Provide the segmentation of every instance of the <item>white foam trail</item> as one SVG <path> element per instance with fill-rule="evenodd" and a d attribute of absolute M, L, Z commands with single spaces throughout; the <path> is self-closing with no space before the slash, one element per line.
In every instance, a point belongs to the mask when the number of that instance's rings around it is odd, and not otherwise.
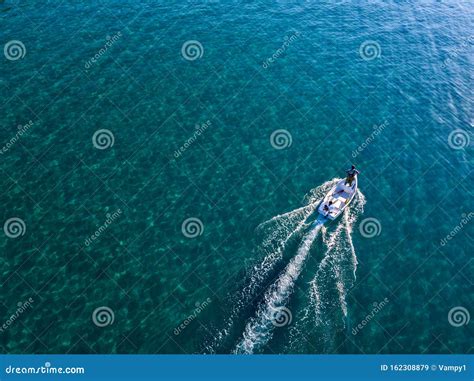
<path fill-rule="evenodd" d="M 292 219 L 300 214 L 302 215 L 306 213 L 311 205 L 306 205 L 302 207 L 301 207 L 289 212 L 275 216 L 268 220 L 260 224 L 257 228 L 257 230 L 263 229 L 264 228 L 268 225 L 275 222 L 279 223 L 283 219 L 287 219 L 292 220 Z"/>
<path fill-rule="evenodd" d="M 363 211 L 365 203 L 365 196 L 358 190 L 352 205 L 345 210 L 343 215 L 342 222 L 339 223 L 336 229 L 330 236 L 327 243 L 327 249 L 315 275 L 311 282 L 312 302 L 314 307 L 316 322 L 322 323 L 322 307 L 326 304 L 322 299 L 322 285 L 329 287 L 326 280 L 333 278 L 335 287 L 339 296 L 339 303 L 344 319 L 347 315 L 347 303 L 346 301 L 347 289 L 351 287 L 356 278 L 356 271 L 358 262 L 352 239 L 352 228 L 358 217 Z M 345 272 L 350 270 L 352 275 L 352 280 L 347 279 Z M 347 259 L 346 253 L 348 249 L 350 253 L 350 265 L 346 263 Z M 327 276 L 332 272 L 333 276 Z"/>
<path fill-rule="evenodd" d="M 247 284 L 238 294 L 237 299 L 234 303 L 233 309 L 230 316 L 225 320 L 224 328 L 220 330 L 215 334 L 211 344 L 207 345 L 206 350 L 211 353 L 214 353 L 219 345 L 230 333 L 235 319 L 243 308 L 248 304 L 255 295 L 256 290 L 267 275 L 282 258 L 286 246 L 305 226 L 305 220 L 314 210 L 314 206 L 309 204 L 310 210 L 305 210 L 303 214 L 297 215 L 309 207 L 307 206 L 274 218 L 265 223 L 269 223 L 276 218 L 287 217 L 298 218 L 299 220 L 296 226 L 277 242 L 276 246 L 267 254 L 261 262 L 253 267 L 250 271 Z M 268 247 L 272 246 L 271 240 L 267 238 L 263 245 Z M 263 223 L 257 229 L 262 227 Z"/>
<path fill-rule="evenodd" d="M 274 250 L 275 246 L 280 246 L 287 241 L 289 235 L 293 235 L 297 230 L 303 226 L 305 221 L 314 211 L 325 194 L 341 179 L 335 178 L 313 189 L 304 197 L 306 205 L 292 211 L 279 215 L 275 216 L 268 220 L 262 223 L 257 227 L 256 231 L 260 233 L 270 232 L 262 241 L 262 248 L 266 250 Z"/>
<path fill-rule="evenodd" d="M 339 301 L 344 318 L 345 317 L 347 316 L 346 292 L 345 285 L 342 279 L 342 275 L 340 270 L 337 266 L 334 268 L 336 287 L 339 297 Z"/>
<path fill-rule="evenodd" d="M 237 345 L 234 351 L 236 353 L 252 353 L 257 349 L 268 342 L 272 336 L 273 330 L 275 326 L 275 312 L 284 307 L 303 268 L 304 263 L 310 251 L 311 246 L 326 219 L 320 217 L 312 226 L 311 230 L 305 236 L 296 256 L 292 259 L 278 279 L 269 289 L 265 295 L 264 300 L 264 304 L 259 307 L 256 316 L 249 321 L 243 334 L 243 338 Z"/>
<path fill-rule="evenodd" d="M 269 273 L 282 258 L 285 250 L 289 242 L 303 230 L 307 225 L 306 220 L 315 210 L 321 200 L 326 194 L 340 179 L 334 178 L 311 190 L 305 197 L 306 205 L 289 212 L 275 216 L 259 225 L 255 230 L 264 235 L 268 230 L 269 234 L 263 237 L 261 248 L 266 254 L 261 262 L 253 266 L 249 272 L 247 285 L 239 292 L 234 300 L 231 315 L 224 321 L 224 327 L 215 333 L 210 344 L 206 344 L 206 351 L 214 353 L 219 346 L 231 332 L 232 327 L 235 319 L 243 308 L 251 302 L 262 283 L 267 277 Z"/>
<path fill-rule="evenodd" d="M 326 250 L 320 263 L 314 279 L 310 283 L 314 300 L 313 300 L 315 307 L 316 317 L 317 321 L 319 320 L 321 303 L 321 294 L 316 281 L 327 268 L 333 266 L 331 254 L 332 251 L 336 246 L 340 239 L 341 233 L 343 230 L 343 225 L 339 223 L 335 231 L 331 233 L 325 242 Z M 338 279 L 337 275 L 335 279 Z"/>
<path fill-rule="evenodd" d="M 313 332 L 315 326 L 320 326 L 318 337 L 312 338 L 319 342 L 324 348 L 331 345 L 334 330 L 337 326 L 338 309 L 344 325 L 348 313 L 347 300 L 347 293 L 353 284 L 358 261 L 352 238 L 352 230 L 358 217 L 363 211 L 365 200 L 364 196 L 359 190 L 352 203 L 344 212 L 343 216 L 334 230 L 330 233 L 328 227 L 324 227 L 324 230 L 328 229 L 328 233 L 323 233 L 323 243 L 326 248 L 325 252 L 313 279 L 310 283 L 309 304 L 295 319 L 295 324 L 291 327 L 289 348 L 291 352 L 299 351 L 303 337 L 307 335 L 308 330 Z"/>

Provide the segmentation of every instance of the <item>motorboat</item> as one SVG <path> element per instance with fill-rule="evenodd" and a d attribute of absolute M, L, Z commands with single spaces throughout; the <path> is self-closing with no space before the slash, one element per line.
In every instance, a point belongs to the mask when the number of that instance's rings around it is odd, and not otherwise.
<path fill-rule="evenodd" d="M 353 199 L 357 191 L 358 184 L 358 180 L 357 175 L 355 175 L 351 185 L 346 184 L 346 179 L 339 181 L 327 194 L 324 198 L 320 204 L 318 208 L 318 212 L 323 216 L 328 218 L 332 220 L 336 219 L 344 210 L 350 203 Z"/>

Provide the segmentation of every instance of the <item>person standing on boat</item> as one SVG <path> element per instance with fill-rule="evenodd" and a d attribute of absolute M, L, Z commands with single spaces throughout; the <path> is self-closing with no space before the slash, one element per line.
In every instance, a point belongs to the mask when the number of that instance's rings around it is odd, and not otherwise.
<path fill-rule="evenodd" d="M 347 175 L 346 182 L 344 182 L 350 186 L 351 186 L 354 179 L 356 175 L 358 175 L 360 172 L 356 169 L 354 165 L 352 165 L 350 169 L 346 170 Z"/>

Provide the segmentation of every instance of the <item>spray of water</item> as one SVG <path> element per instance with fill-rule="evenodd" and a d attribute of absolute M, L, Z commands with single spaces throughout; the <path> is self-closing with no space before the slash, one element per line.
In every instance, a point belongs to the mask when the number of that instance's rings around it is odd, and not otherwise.
<path fill-rule="evenodd" d="M 245 285 L 241 291 L 231 298 L 233 307 L 230 315 L 225 321 L 222 328 L 215 332 L 211 341 L 204 347 L 207 352 L 214 353 L 226 339 L 231 334 L 235 319 L 240 316 L 242 310 L 251 303 L 259 294 L 261 287 L 268 279 L 269 274 L 283 258 L 283 254 L 289 243 L 303 231 L 308 225 L 307 219 L 314 212 L 320 201 L 324 196 L 340 179 L 334 178 L 311 190 L 305 197 L 305 205 L 292 211 L 276 216 L 262 223 L 256 228 L 256 232 L 263 237 L 262 242 L 257 251 L 263 252 L 263 259 L 249 267 Z"/>
<path fill-rule="evenodd" d="M 310 331 L 314 331 L 314 327 L 319 327 L 319 337 L 313 340 L 312 346 L 317 345 L 317 340 L 330 351 L 327 347 L 331 345 L 334 332 L 345 325 L 348 312 L 347 307 L 347 292 L 354 285 L 357 265 L 357 258 L 352 239 L 352 230 L 360 214 L 362 214 L 365 203 L 364 195 L 359 190 L 349 208 L 346 209 L 341 219 L 333 231 L 323 235 L 323 243 L 325 250 L 323 258 L 319 264 L 314 277 L 310 283 L 309 300 L 308 306 L 299 313 L 290 331 L 290 351 L 295 352 L 299 350 L 300 344 Z M 324 352 L 323 348 L 318 351 Z"/>
<path fill-rule="evenodd" d="M 235 349 L 234 353 L 252 353 L 260 347 L 264 345 L 271 339 L 274 327 L 279 326 L 278 317 L 274 311 L 282 311 L 286 304 L 293 289 L 293 287 L 301 272 L 306 259 L 310 251 L 311 246 L 325 221 L 325 218 L 319 218 L 312 226 L 310 231 L 306 234 L 296 256 L 292 259 L 278 279 L 269 289 L 266 293 L 264 298 L 264 302 L 258 309 L 256 316 L 250 320 L 245 329 L 242 340 L 238 343 Z M 291 315 L 291 311 L 287 311 Z"/>
<path fill-rule="evenodd" d="M 303 214 L 302 219 L 298 223 L 293 231 L 289 232 L 286 236 L 277 243 L 273 251 L 269 251 L 262 261 L 249 270 L 248 280 L 246 284 L 233 300 L 233 308 L 231 314 L 226 320 L 223 328 L 216 333 L 211 343 L 206 346 L 206 350 L 211 353 L 215 353 L 217 349 L 231 333 L 235 318 L 240 315 L 241 310 L 247 306 L 258 293 L 259 285 L 267 279 L 268 274 L 282 258 L 284 250 L 288 243 L 293 237 L 298 235 L 305 225 L 305 220 L 311 212 Z M 267 241 L 267 245 L 270 246 L 270 241 Z"/>
<path fill-rule="evenodd" d="M 359 215 L 363 212 L 363 208 L 365 203 L 365 198 L 362 193 L 358 191 L 353 201 L 353 205 L 345 210 L 342 220 L 330 236 L 326 245 L 326 251 L 323 258 L 313 279 L 310 284 L 312 293 L 312 304 L 314 308 L 317 322 L 321 322 L 322 310 L 326 305 L 323 299 L 325 291 L 328 287 L 335 286 L 339 296 L 339 305 L 345 318 L 347 316 L 346 295 L 348 290 L 352 285 L 355 280 L 355 276 L 357 265 L 357 258 L 351 236 L 352 229 Z"/>
<path fill-rule="evenodd" d="M 259 287 L 266 278 L 268 274 L 283 257 L 284 251 L 287 247 L 289 242 L 303 231 L 308 225 L 307 219 L 315 210 L 321 200 L 324 196 L 340 179 L 335 178 L 311 190 L 305 197 L 306 205 L 302 207 L 281 215 L 278 215 L 264 222 L 257 227 L 257 232 L 263 236 L 262 244 L 260 249 L 265 253 L 265 258 L 249 270 L 250 280 L 245 288 L 243 293 L 248 297 L 254 295 L 254 290 Z"/>

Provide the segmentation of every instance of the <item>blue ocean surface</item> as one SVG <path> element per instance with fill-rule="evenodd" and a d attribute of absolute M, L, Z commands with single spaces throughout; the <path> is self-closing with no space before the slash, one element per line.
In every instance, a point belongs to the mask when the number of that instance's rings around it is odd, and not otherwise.
<path fill-rule="evenodd" d="M 157 354 L 206 353 L 357 353 L 472 353 L 474 305 L 473 114 L 474 4 L 470 1 L 420 2 L 370 1 L 114 1 L 76 2 L 7 0 L 0 2 L 1 42 L 0 68 L 1 222 L 1 259 L 0 353 L 150 353 Z M 319 221 L 316 207 L 352 163 L 360 170 L 357 195 L 337 221 Z"/>

